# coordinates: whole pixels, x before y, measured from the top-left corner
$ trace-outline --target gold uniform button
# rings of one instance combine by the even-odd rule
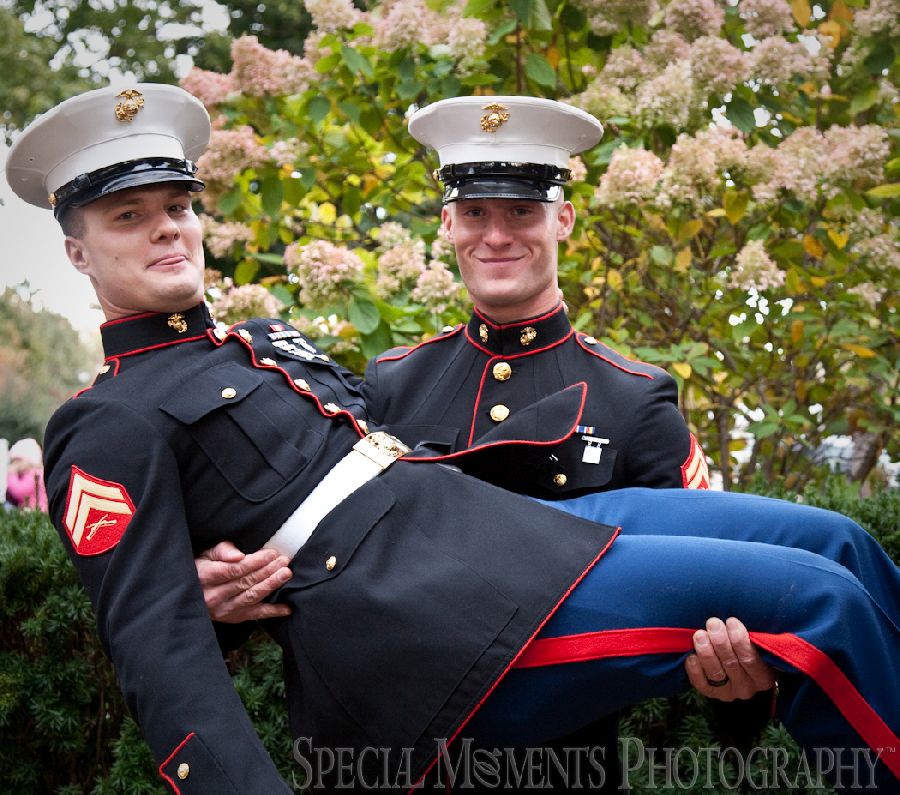
[[[106,374],[110,369],[110,365],[106,364],[105,364],[99,368],[99,374]]]
[[[493,366],[493,377],[498,381],[504,382],[510,378],[512,371],[511,366],[506,362],[499,362]]]
[[[567,482],[567,475],[560,473],[553,476],[553,480],[554,484],[559,487],[565,486]]]
[[[190,773],[190,766],[186,763],[180,763],[177,769],[177,775],[179,779],[183,780],[187,779]]]
[[[369,429],[367,423],[363,420],[357,420],[357,424],[364,434],[369,434]]]
[[[597,339],[591,336],[587,336],[583,339],[586,344],[593,345],[597,343]]]
[[[341,411],[341,407],[332,402],[324,404],[323,408],[327,411],[333,413],[337,413]]]
[[[243,340],[248,343],[252,343],[252,335],[245,329],[240,329],[238,333]]]
[[[333,571],[337,564],[337,558],[333,555],[328,557],[325,563],[325,568],[329,571]]]
[[[225,387],[221,392],[221,397],[225,399],[231,399],[235,397],[237,393],[235,389],[231,387]]]
[[[302,391],[306,392],[310,391],[310,385],[305,379],[299,378],[295,379],[293,383]]]
[[[260,364],[266,366],[276,366],[277,363],[271,358],[266,357],[260,360]]]
[[[509,416],[510,410],[504,404],[498,404],[490,409],[490,417],[496,422],[502,422]]]

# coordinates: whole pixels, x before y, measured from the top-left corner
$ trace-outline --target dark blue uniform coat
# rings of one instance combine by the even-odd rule
[[[577,431],[560,444],[548,448],[523,482],[520,470],[502,480],[506,488],[550,499],[633,486],[704,488],[708,486],[705,461],[678,408],[676,381],[663,370],[625,357],[588,336],[574,331],[561,305],[546,315],[512,324],[496,325],[476,310],[467,326],[459,326],[416,347],[393,349],[373,359],[366,371],[365,395],[371,416],[409,444],[422,443],[441,453],[462,450],[536,401],[578,382],[586,385],[585,407]]]
[[[106,361],[95,384],[57,410],[46,432],[46,472],[51,515],[89,593],[97,615],[99,635],[114,664],[124,695],[174,792],[271,794],[288,790],[266,754],[232,686],[205,607],[193,563],[194,555],[226,538],[245,551],[259,549],[360,436],[364,407],[356,382],[296,332],[276,321],[249,321],[218,339],[203,306],[182,314],[137,316],[104,324],[102,330]],[[406,774],[417,778],[435,752],[434,738],[453,736],[567,592],[608,546],[615,531],[580,519],[563,520],[558,512],[499,490],[443,465],[400,461],[360,489],[328,515],[293,562],[294,577],[280,595],[295,611],[274,630],[284,645],[292,730],[320,745],[362,748],[369,745],[414,748]],[[552,414],[571,418],[543,430],[564,435],[577,420],[584,394],[575,388],[560,395]],[[493,470],[508,444],[495,436],[480,453],[482,466]],[[549,551],[538,542],[552,532],[558,540]],[[490,517],[491,534],[482,532],[486,515]]]

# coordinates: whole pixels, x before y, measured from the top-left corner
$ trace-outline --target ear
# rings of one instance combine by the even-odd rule
[[[451,243],[453,242],[452,221],[452,213],[449,207],[445,205],[442,209],[441,216],[441,224],[447,238]]]
[[[82,240],[67,235],[64,242],[66,253],[73,267],[81,273],[89,275],[89,261],[85,247]]]
[[[557,239],[561,241],[568,239],[572,232],[574,227],[576,216],[574,206],[570,201],[566,200],[560,205],[557,218],[558,223],[557,230]]]

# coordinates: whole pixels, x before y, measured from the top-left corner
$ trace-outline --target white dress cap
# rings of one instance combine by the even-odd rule
[[[210,126],[208,114],[200,101],[182,89],[171,85],[143,83],[124,87],[108,87],[91,91],[66,100],[34,120],[14,142],[7,159],[6,176],[11,188],[25,201],[46,209],[54,205],[56,192],[78,178],[118,164],[157,158],[194,161],[202,154],[209,140]],[[164,167],[150,176],[146,172],[131,184],[145,184],[189,177],[176,168],[168,173]],[[119,174],[114,189],[129,187],[128,181]],[[91,196],[96,197],[99,176],[94,182]]]
[[[595,146],[603,136],[603,128],[599,121],[587,112],[561,102],[541,98],[522,96],[476,96],[442,100],[420,109],[410,118],[409,131],[416,140],[437,150],[441,167],[454,164],[484,162],[527,163],[566,168],[570,156]]]

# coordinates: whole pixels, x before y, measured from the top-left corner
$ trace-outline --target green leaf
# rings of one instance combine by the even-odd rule
[[[359,124],[362,110],[358,104],[351,100],[338,100],[338,106],[345,116],[351,120],[354,124]]]
[[[729,240],[718,240],[709,252],[708,257],[712,259],[729,256],[736,253],[737,249],[734,243]]]
[[[854,96],[850,104],[850,113],[855,115],[864,111],[870,108],[879,100],[880,94],[880,87],[877,85],[872,85]]]
[[[518,19],[522,25],[531,30],[539,31],[552,29],[552,19],[546,4],[545,0],[510,0],[510,5],[513,9]]]
[[[529,79],[543,86],[550,88],[555,88],[557,83],[557,76],[555,70],[544,57],[536,53],[529,53],[525,65],[525,72]]]
[[[667,247],[658,245],[653,247],[652,248],[650,254],[653,261],[662,266],[667,267],[671,265],[673,261],[673,254],[671,249]]]
[[[361,203],[360,191],[357,185],[346,184],[343,193],[341,201],[342,207],[342,212],[350,216],[355,216],[359,211]]]
[[[307,116],[315,123],[321,122],[329,112],[331,108],[330,101],[325,97],[320,95],[312,97],[307,105]]]
[[[356,73],[361,73],[371,80],[374,75],[374,70],[371,64],[366,57],[354,49],[343,44],[340,51],[344,62],[350,70]]]
[[[227,216],[232,215],[242,203],[243,195],[239,188],[235,188],[219,197],[217,204],[220,214]]]
[[[357,329],[363,335],[371,334],[376,331],[381,321],[381,318],[377,307],[373,301],[364,295],[356,294],[351,296],[348,311],[348,319]]]
[[[325,74],[332,72],[341,62],[341,57],[339,53],[330,53],[329,55],[325,56],[316,62],[316,71]]]
[[[250,252],[249,256],[263,263],[274,265],[279,267],[283,267],[284,263],[283,257],[281,255],[268,252]]]
[[[889,184],[885,184],[874,187],[866,191],[866,195],[873,198],[886,199],[890,199],[900,197],[900,183],[893,183]]]
[[[243,259],[236,267],[234,273],[234,283],[239,286],[250,283],[254,280],[259,270],[259,265],[255,260],[249,259]]]
[[[564,29],[573,30],[579,30],[585,26],[587,22],[585,14],[582,10],[567,3],[563,8],[560,17],[560,22]]]
[[[271,175],[262,180],[260,187],[263,211],[269,216],[274,217],[280,214],[283,196],[283,189],[281,179],[276,175]]]
[[[743,132],[748,133],[755,129],[756,123],[753,108],[747,101],[738,96],[733,98],[731,102],[726,105],[726,118],[740,130]]]
[[[773,435],[778,431],[781,426],[780,422],[764,421],[752,423],[748,426],[748,431],[758,439],[765,438]]]
[[[880,75],[882,71],[891,67],[894,59],[894,51],[889,41],[883,41],[865,58],[864,64],[869,74],[876,75]]]
[[[726,190],[724,197],[724,207],[727,219],[733,224],[737,224],[744,216],[750,199],[749,193],[730,190]]]
[[[489,44],[494,45],[514,30],[516,26],[516,22],[513,18],[505,21],[496,27],[490,35],[487,40]]]
[[[375,330],[370,334],[362,334],[360,347],[362,353],[366,358],[370,358],[393,346],[393,336],[389,325],[382,321]]]
[[[483,17],[493,10],[495,4],[495,0],[469,0],[462,15],[470,18],[470,16]]]

